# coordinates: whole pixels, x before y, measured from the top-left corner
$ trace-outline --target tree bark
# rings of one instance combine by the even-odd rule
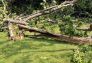
[[[33,32],[37,32],[48,36],[56,38],[60,40],[65,41],[71,43],[83,44],[88,43],[88,44],[92,44],[92,38],[82,37],[70,36],[58,34],[54,34],[49,32],[48,31],[36,28],[34,28],[22,25],[19,25],[20,27],[28,31]]]
[[[19,30],[18,35],[20,40],[24,39],[24,30],[18,26],[19,28]]]
[[[8,35],[10,40],[15,40],[15,38],[14,31],[12,27],[13,27],[13,24],[9,22],[8,23]]]
[[[21,40],[25,38],[24,37],[23,29],[22,29],[18,27],[19,29],[19,31],[17,35],[16,32],[13,27],[13,24],[10,22],[8,22],[8,35],[10,40],[15,40],[13,41],[17,40]],[[15,34],[14,35],[14,33],[15,33]]]
[[[5,20],[5,22],[15,23],[16,24],[27,25],[29,23],[22,21],[10,19],[6,19],[8,20]]]

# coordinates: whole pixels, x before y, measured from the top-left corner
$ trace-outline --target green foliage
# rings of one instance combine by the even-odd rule
[[[66,16],[63,18],[63,22],[65,23],[61,24],[61,31],[64,31],[66,33],[64,34],[74,35],[75,27],[72,25],[74,24],[73,21],[72,21],[70,16]]]
[[[0,3],[0,31],[1,31],[5,30],[2,28],[4,20],[3,22],[3,19],[8,17],[7,14],[8,16],[7,4],[8,3],[4,0],[1,0]]]
[[[84,63],[83,60],[84,53],[83,55],[82,51],[81,53],[79,49],[75,49],[77,50],[74,50],[73,56],[71,60],[72,63]]]
[[[0,0],[1,5],[0,3],[0,24],[1,24],[4,17],[5,12],[4,11],[4,5],[5,5],[3,0],[1,2]],[[4,12],[4,13],[3,14],[3,12]]]
[[[92,46],[90,45],[79,45],[79,49],[78,47],[75,51],[74,49],[74,53],[72,54],[71,61],[73,63],[92,63],[91,56],[90,58],[90,53],[92,50]]]
[[[78,29],[76,28],[80,25],[79,21],[78,23],[74,17],[66,16],[64,16],[62,20],[64,22],[59,25],[62,33],[63,30],[64,34],[72,36],[87,36],[87,32],[83,31],[76,30]]]
[[[59,0],[54,1],[56,0],[14,0],[11,2],[12,1],[8,1],[9,3],[9,7],[12,9],[11,12],[19,14],[25,13],[24,14],[28,13],[26,14],[31,14],[31,13],[35,11],[33,10],[41,10],[50,6],[55,5],[56,5],[56,4]],[[60,3],[60,2],[59,1],[59,3]]]
[[[74,6],[75,10],[75,15],[74,13],[75,16],[84,17],[92,17],[92,0],[78,0]]]
[[[63,15],[65,16],[74,14],[74,7],[70,6],[68,6],[64,8],[62,12]]]

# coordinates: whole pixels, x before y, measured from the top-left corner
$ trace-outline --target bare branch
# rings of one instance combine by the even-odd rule
[[[7,19],[6,21],[5,19],[5,22],[9,22],[18,24],[25,25],[29,24],[23,21],[20,21],[11,19]]]

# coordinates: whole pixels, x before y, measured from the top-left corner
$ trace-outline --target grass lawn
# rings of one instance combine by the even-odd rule
[[[77,45],[71,44],[58,41],[50,39],[36,38],[25,38],[24,40],[20,41],[14,41],[16,42],[12,41],[9,41],[7,38],[6,33],[2,32],[0,32],[0,63],[70,63],[71,55],[73,51],[71,50],[74,49],[75,49],[79,46]]]

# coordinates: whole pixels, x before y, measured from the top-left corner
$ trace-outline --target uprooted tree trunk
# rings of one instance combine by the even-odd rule
[[[12,29],[13,25],[12,23],[8,22],[8,36],[10,40],[15,40],[14,30],[13,27]]]
[[[18,26],[19,27],[19,31],[18,34],[19,40],[25,39],[24,38],[24,30]]]
[[[16,24],[27,25],[28,23],[21,21],[10,19],[5,20],[6,23],[8,23],[8,36],[10,40],[20,40],[24,39],[24,36],[23,29],[22,29],[18,26],[15,27],[18,29],[18,32],[15,32],[17,31],[13,29],[16,29],[12,26],[15,26],[12,24]]]
[[[13,25],[13,23],[7,21],[8,25],[8,36],[10,40],[15,40],[13,41],[17,40],[21,40],[25,38],[24,37],[23,29],[21,29],[18,25],[17,28],[19,28],[18,31],[19,29],[18,34],[16,31]]]
[[[60,40],[73,43],[77,43],[81,44],[88,43],[88,44],[92,43],[92,38],[82,37],[69,36],[65,35],[58,34],[54,34],[44,30],[30,27],[22,25],[20,25],[18,26],[28,31],[33,32],[37,32],[48,36],[56,38]]]

